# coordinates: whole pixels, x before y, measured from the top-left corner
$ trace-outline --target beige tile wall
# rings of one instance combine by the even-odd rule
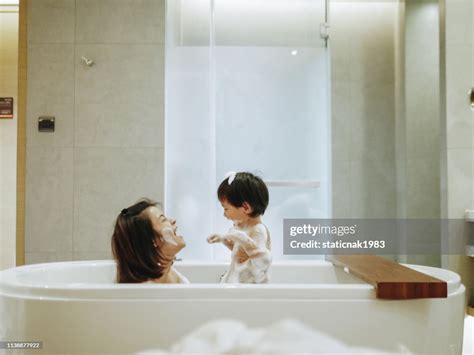
[[[27,117],[26,130],[28,147],[54,147],[58,148],[73,147],[74,103],[74,44],[34,43],[30,42],[28,48]],[[53,115],[57,117],[56,130],[52,135],[38,132],[37,117],[40,115]],[[31,24],[29,28],[31,32]]]
[[[148,44],[104,44],[84,45],[76,45],[75,82],[74,139],[76,147],[121,147],[125,146],[134,147],[164,147],[163,129],[164,117],[164,45]],[[94,66],[88,67],[81,62],[80,56],[93,58],[95,62]],[[152,127],[155,129],[144,129],[144,127]]]
[[[25,252],[59,252],[72,251],[73,213],[73,159],[74,153],[72,147],[28,147],[26,153],[27,161],[26,182],[26,220],[25,233],[26,237]]]
[[[14,119],[0,119],[0,230],[0,270],[15,266],[15,238],[16,216],[16,160],[17,156],[16,151],[17,137],[17,76],[18,68],[17,64],[18,58],[18,12],[0,12],[0,97],[14,97]]]
[[[88,148],[75,148],[74,164],[75,168],[74,177],[74,252],[106,252],[110,250],[110,238],[115,217],[122,206],[132,203],[139,198],[151,196],[157,199],[163,197],[163,148],[150,148],[110,147],[104,148],[88,147]]]
[[[439,28],[437,1],[415,0],[408,3],[400,1],[338,1],[331,4],[332,147],[333,159],[333,216],[359,218],[440,218],[440,163],[439,70]],[[419,262],[440,266],[440,256],[423,256],[415,259]],[[439,242],[441,235],[432,237]]]
[[[404,132],[404,156],[399,156],[404,165],[404,196],[399,199],[399,203],[404,203],[404,214],[399,216],[406,218],[418,218],[437,219],[441,217],[440,174],[440,154],[441,148],[440,135],[441,123],[439,99],[440,95],[440,69],[439,8],[437,0],[413,0],[404,2],[405,23],[403,36],[404,46],[404,71],[402,79],[404,87]],[[403,261],[416,264],[441,265],[441,255],[408,255]],[[441,230],[431,236],[431,243],[441,243]]]
[[[394,66],[395,26],[397,2],[372,2],[362,1],[354,2],[338,1],[331,3],[331,75],[333,179],[333,217],[338,218],[392,218],[396,216],[395,130],[395,77]]]
[[[463,218],[465,209],[474,209],[474,116],[469,107],[467,100],[467,91],[474,86],[474,2],[470,0],[444,0],[443,5],[445,13],[446,38],[445,42],[446,64],[446,120],[444,126],[446,130],[446,163],[447,171],[446,180],[447,196],[446,201],[447,205],[446,209],[447,217],[456,219]],[[462,280],[467,287],[470,304],[474,304],[474,258],[454,255],[443,259],[443,265],[461,274]],[[463,237],[456,232],[447,236],[451,240],[456,240]]]
[[[76,30],[75,34],[77,43],[96,43],[161,44],[165,44],[165,17],[165,1],[159,0],[103,0],[99,1],[95,0],[76,0],[76,10],[75,14],[76,24]]]
[[[27,138],[26,225],[26,263],[52,261],[98,259],[110,258],[110,238],[114,219],[122,208],[145,196],[158,200],[163,199],[164,46],[165,0],[46,0],[29,2],[28,33],[29,39],[28,64]],[[56,130],[53,134],[37,132],[37,118],[41,115],[56,115]],[[81,55],[95,62],[91,67],[84,65]]]

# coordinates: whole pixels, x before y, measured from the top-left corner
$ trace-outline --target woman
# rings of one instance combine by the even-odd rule
[[[145,282],[164,283],[190,283],[187,279],[176,270],[172,266],[178,252],[185,247],[185,242],[182,236],[176,234],[177,226],[175,220],[166,217],[156,203],[147,199],[142,199],[131,207],[123,209],[117,218],[112,238],[112,252],[117,264],[117,283],[141,283]]]

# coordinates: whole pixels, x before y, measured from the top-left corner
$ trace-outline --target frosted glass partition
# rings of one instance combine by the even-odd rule
[[[204,239],[210,232],[225,232],[231,223],[223,217],[220,205],[216,198],[216,190],[225,173],[230,170],[255,172],[265,180],[283,186],[270,186],[270,205],[263,219],[271,231],[274,258],[283,259],[282,240],[283,218],[317,218],[330,217],[330,159],[328,51],[324,40],[320,36],[320,24],[325,22],[325,0],[217,0],[211,1],[184,0],[167,2],[167,37],[165,173],[165,211],[178,219],[181,231],[188,242],[182,257],[189,259],[227,258],[228,253],[221,245],[209,246]]]
[[[211,64],[209,35],[210,29],[210,0],[167,1],[166,36],[165,117],[165,212],[178,220],[180,233],[186,238],[188,246],[180,255],[187,259],[211,259],[212,251],[205,239],[210,230],[211,224],[210,206],[215,202],[211,187],[216,177],[212,171],[211,152],[214,148],[214,139],[211,135],[210,82]]]

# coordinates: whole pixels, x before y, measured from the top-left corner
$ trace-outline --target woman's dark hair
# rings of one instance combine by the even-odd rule
[[[117,264],[117,273],[116,278],[118,283],[139,283],[153,279],[160,278],[163,274],[163,270],[162,266],[164,260],[155,246],[155,241],[159,235],[153,228],[152,223],[148,215],[144,212],[147,208],[152,207],[158,204],[150,199],[142,199],[135,204],[127,208],[123,209],[117,217],[111,242],[112,246],[112,252]]]
[[[251,217],[256,217],[264,214],[269,202],[269,195],[267,187],[261,178],[249,172],[237,172],[232,182],[229,185],[229,178],[227,178],[221,182],[217,192],[218,198],[221,201],[225,200],[232,205],[236,207],[241,207],[245,201],[252,207]]]

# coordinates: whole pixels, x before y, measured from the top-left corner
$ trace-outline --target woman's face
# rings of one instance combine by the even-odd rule
[[[186,244],[182,236],[176,235],[177,227],[176,220],[169,218],[167,218],[159,208],[152,206],[147,209],[147,212],[152,223],[153,228],[162,238],[158,239],[156,242],[162,254],[165,254],[166,257],[173,258]]]

